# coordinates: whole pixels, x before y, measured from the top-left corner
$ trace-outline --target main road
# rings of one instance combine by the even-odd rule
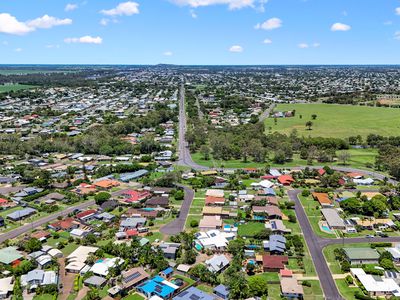
[[[73,212],[77,209],[83,209],[95,204],[95,200],[90,200],[92,201],[87,201],[67,208],[63,210],[47,216],[28,224],[19,227],[10,231],[4,233],[0,235],[0,244],[7,240],[15,238],[49,222],[56,219],[61,216],[65,216]]]
[[[298,197],[300,190],[288,190],[289,197],[295,204],[295,212],[317,272],[325,298],[329,300],[338,300],[343,298],[339,292],[323,254],[323,248],[329,245],[336,244],[368,243],[373,242],[400,242],[400,237],[376,238],[358,238],[330,239],[322,238],[316,235],[313,230],[302,205]],[[209,168],[195,163],[192,159],[190,153],[185,137],[186,128],[185,93],[184,84],[181,85],[179,104],[179,156],[178,165],[182,166],[186,166],[196,170],[205,170]],[[395,180],[388,178],[383,174],[371,171],[362,170],[354,168],[348,167],[333,166],[332,169],[344,172],[359,172],[381,180],[385,179],[394,184],[398,184]],[[286,169],[303,169],[306,167],[300,166]],[[322,166],[313,166],[313,168],[322,168]],[[186,207],[184,211],[186,212]],[[185,220],[187,215],[186,213]]]

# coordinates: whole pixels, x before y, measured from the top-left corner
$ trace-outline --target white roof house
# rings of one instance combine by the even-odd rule
[[[234,239],[236,235],[234,232],[222,232],[218,230],[209,230],[211,231],[197,233],[197,243],[199,243],[203,248],[208,249],[225,249],[227,246],[230,240]]]
[[[223,198],[224,196],[224,191],[219,189],[208,189],[206,192],[206,196],[210,196],[214,197]]]
[[[114,257],[116,258],[107,258],[103,260],[96,262],[90,269],[90,271],[97,275],[102,276],[104,277],[108,275],[110,269],[118,265],[124,264],[123,263],[123,259],[118,257]]]
[[[354,180],[353,178],[353,182],[358,185],[372,185],[374,184],[374,180],[371,178],[359,179],[355,178]]]
[[[252,183],[251,186],[256,187],[270,188],[274,186],[274,183],[268,180],[262,180],[261,182],[257,183]]]
[[[213,257],[205,261],[206,267],[207,265],[208,270],[214,273],[217,273],[224,269],[228,264],[229,266],[229,261],[227,257],[224,255],[214,255]]]
[[[88,257],[91,253],[95,253],[98,249],[97,247],[84,246],[80,246],[67,257],[67,261],[68,265],[65,267],[67,271],[74,272],[79,272],[85,267],[86,263],[85,263]]]
[[[7,297],[13,290],[14,286],[13,277],[8,277],[6,278],[1,278],[0,281],[0,298],[7,298]]]
[[[397,297],[400,296],[400,288],[398,284],[394,280],[390,278],[383,278],[379,276],[370,275],[365,273],[363,269],[358,268],[356,269],[352,268],[350,270],[353,275],[357,278],[364,287],[368,293],[378,296],[381,295],[393,295]]]

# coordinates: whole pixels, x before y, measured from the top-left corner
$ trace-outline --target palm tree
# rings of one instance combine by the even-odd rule
[[[313,122],[311,121],[307,121],[306,124],[305,124],[309,131],[310,130],[311,130],[312,125],[313,127]]]

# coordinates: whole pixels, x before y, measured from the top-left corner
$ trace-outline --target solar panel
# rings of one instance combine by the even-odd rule
[[[138,272],[136,272],[123,279],[124,282],[128,282],[133,280],[141,276],[142,275]]]

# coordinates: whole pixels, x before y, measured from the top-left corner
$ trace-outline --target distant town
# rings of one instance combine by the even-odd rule
[[[167,65],[142,66],[30,65],[2,65],[0,71],[0,299],[69,300],[119,299],[128,300],[225,300],[306,299],[400,299],[400,66],[189,66]]]

